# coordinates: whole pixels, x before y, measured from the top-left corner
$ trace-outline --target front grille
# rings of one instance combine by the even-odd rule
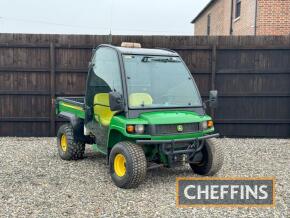
[[[151,134],[154,135],[162,135],[177,134],[181,134],[197,132],[199,131],[199,123],[186,123],[184,124],[166,124],[156,125],[152,126],[151,130]],[[183,129],[182,131],[178,131],[178,126],[181,125]]]

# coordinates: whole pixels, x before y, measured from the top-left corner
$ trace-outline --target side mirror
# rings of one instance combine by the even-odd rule
[[[110,92],[109,94],[109,98],[110,110],[113,111],[123,111],[124,109],[124,99],[121,93],[117,92]]]
[[[216,90],[211,90],[209,93],[209,106],[212,108],[216,108],[218,105],[218,91]]]

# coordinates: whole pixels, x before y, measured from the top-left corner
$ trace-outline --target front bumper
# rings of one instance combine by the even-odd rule
[[[168,163],[170,167],[174,161],[178,158],[176,157],[182,155],[187,155],[188,157],[188,161],[190,162],[194,162],[195,160],[195,155],[201,151],[204,145],[204,143],[200,143],[200,141],[207,139],[219,137],[219,133],[207,135],[195,138],[183,139],[163,140],[136,140],[136,143],[142,145],[159,145],[160,147],[161,152],[168,156]],[[184,148],[178,150],[176,145],[181,143],[185,143],[189,145]]]
[[[139,144],[164,144],[164,143],[166,144],[178,142],[192,142],[198,140],[202,140],[206,139],[219,137],[220,134],[218,133],[214,133],[216,134],[205,135],[200,137],[187,139],[180,139],[164,140],[136,140],[136,143]]]
[[[163,140],[136,140],[136,143],[139,144],[143,145],[158,144],[163,144],[161,145],[169,144],[173,145],[177,143],[188,142],[193,142],[207,139],[212,138],[220,137],[219,136],[220,134],[218,133],[214,133],[216,134],[205,135],[200,137],[187,139],[181,139]],[[185,153],[188,153],[186,150]]]

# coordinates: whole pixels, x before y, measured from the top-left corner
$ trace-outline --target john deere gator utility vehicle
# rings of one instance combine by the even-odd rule
[[[81,159],[84,154],[86,144],[91,144],[100,152],[106,155],[112,180],[120,188],[132,188],[138,186],[144,179],[148,169],[158,167],[173,167],[182,164],[189,164],[194,172],[201,175],[213,175],[218,172],[222,165],[223,157],[219,144],[215,138],[219,136],[214,131],[213,121],[210,116],[205,114],[205,103],[202,102],[198,89],[190,72],[181,58],[176,52],[165,49],[143,49],[138,43],[123,43],[121,47],[109,45],[101,45],[94,49],[93,56],[89,66],[85,97],[75,97],[71,98],[59,97],[56,102],[56,114],[70,121],[59,128],[57,136],[58,149],[60,157],[65,160]],[[214,107],[217,103],[217,91],[210,91],[209,105]]]

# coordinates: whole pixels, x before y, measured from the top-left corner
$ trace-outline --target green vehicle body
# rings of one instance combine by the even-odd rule
[[[105,145],[100,145],[92,141],[86,140],[87,136],[83,137],[87,144],[92,144],[100,152],[108,157],[111,150],[118,142],[125,141],[131,141],[138,144],[141,141],[154,141],[154,143],[141,143],[147,159],[149,161],[154,159],[154,157],[159,156],[160,160],[164,166],[171,167],[169,156],[161,150],[154,144],[159,144],[158,141],[162,144],[166,141],[166,143],[174,142],[180,140],[201,140],[205,138],[215,137],[219,134],[212,134],[215,130],[213,126],[207,129],[194,132],[159,135],[128,133],[126,129],[127,125],[133,125],[142,124],[146,126],[155,125],[183,125],[191,123],[199,123],[212,120],[212,118],[204,113],[204,107],[201,109],[202,113],[198,113],[194,111],[188,110],[188,108],[183,108],[169,109],[163,108],[165,109],[153,110],[155,109],[141,111],[137,117],[133,118],[129,118],[123,113],[114,115],[111,120],[106,133]],[[56,114],[66,118],[72,122],[71,118],[75,120],[81,120],[85,124],[87,110],[85,104],[79,104],[71,98],[59,97],[56,102]],[[82,131],[83,126],[77,130]],[[79,133],[82,137],[83,133]]]

